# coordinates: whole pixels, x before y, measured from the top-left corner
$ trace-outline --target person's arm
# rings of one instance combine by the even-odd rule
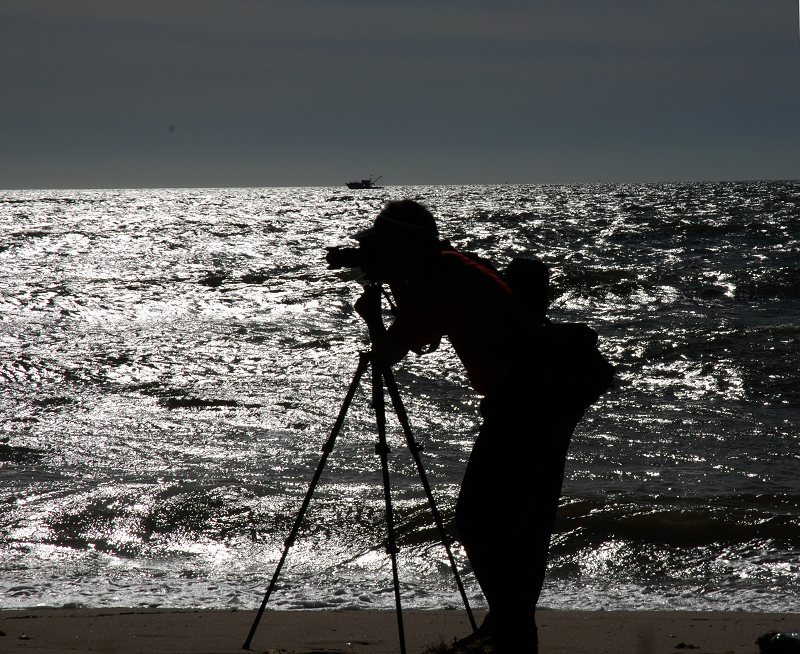
[[[355,304],[356,311],[364,319],[369,331],[373,353],[381,364],[390,367],[405,357],[408,353],[410,348],[401,343],[390,334],[386,329],[383,322],[381,312],[381,291],[379,286],[371,285],[366,288]]]

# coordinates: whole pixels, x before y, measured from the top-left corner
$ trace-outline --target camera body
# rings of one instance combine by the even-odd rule
[[[327,247],[326,260],[330,269],[353,268],[361,268],[364,259],[363,250],[358,247],[335,247]]]
[[[370,249],[363,246],[359,247],[339,247],[336,246],[327,248],[326,260],[330,269],[340,269],[345,268],[358,269],[371,281],[376,282],[380,281],[378,272],[377,259],[374,252]]]

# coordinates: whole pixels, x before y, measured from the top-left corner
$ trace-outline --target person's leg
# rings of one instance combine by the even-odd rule
[[[551,532],[559,499],[567,446],[576,421],[540,419],[546,414],[541,412],[537,429],[530,428],[530,413],[521,416],[507,409],[485,412],[485,419],[468,464],[456,510],[456,519],[460,537],[489,607],[489,618],[487,628],[491,629],[496,651],[535,654],[537,647],[535,609],[544,580]]]
[[[529,571],[536,567],[535,560],[541,558],[531,551],[526,532],[529,526],[522,506],[531,504],[524,487],[527,476],[517,463],[524,455],[504,443],[507,430],[489,414],[485,420],[469,460],[456,509],[456,520],[459,536],[489,607],[489,618],[483,632],[490,631],[497,652],[510,649],[512,641],[520,654],[535,652],[534,596],[539,595],[524,579]]]
[[[545,579],[551,533],[559,495],[552,486],[548,489],[540,488],[534,497],[523,499],[522,503],[530,501],[534,504],[525,511],[517,502],[515,515],[508,515],[504,525],[494,525],[493,538],[465,544],[468,555],[489,607],[488,627],[497,654],[535,654],[539,651],[535,610]]]

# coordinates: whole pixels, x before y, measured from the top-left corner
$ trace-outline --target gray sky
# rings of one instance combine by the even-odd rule
[[[797,0],[208,0],[0,0],[0,188],[339,185],[350,179],[381,173],[385,184],[613,182],[800,178],[800,49]]]

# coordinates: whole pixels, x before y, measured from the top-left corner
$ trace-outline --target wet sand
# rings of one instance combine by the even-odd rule
[[[241,652],[256,613],[252,611],[219,611],[148,609],[37,609],[0,612],[0,652],[68,653],[75,652],[202,654]],[[758,654],[757,638],[768,631],[800,631],[800,613],[768,614],[734,612],[693,612],[539,611],[541,654]],[[386,654],[400,652],[397,613],[390,611],[266,611],[250,645],[253,652]],[[407,611],[402,612],[407,654],[421,654],[427,648],[452,641],[454,637],[466,635],[471,629],[464,611]]]

